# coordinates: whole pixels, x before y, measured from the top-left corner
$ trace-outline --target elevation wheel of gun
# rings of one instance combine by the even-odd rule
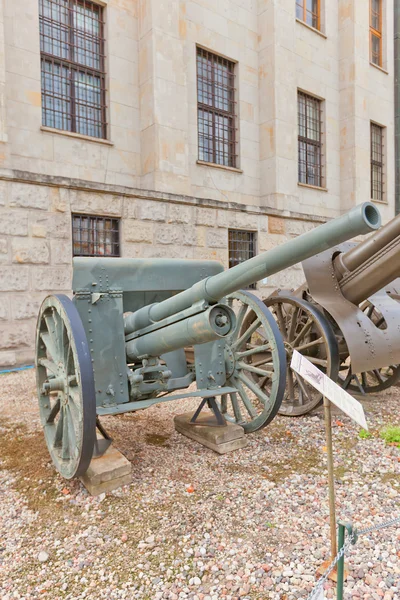
[[[234,333],[227,339],[226,348],[226,359],[227,385],[234,387],[239,391],[221,397],[220,409],[227,420],[241,425],[247,433],[254,432],[269,424],[276,415],[281,404],[285,388],[286,368],[285,352],[282,337],[273,317],[262,301],[252,294],[245,291],[241,291],[228,296],[228,304],[237,310],[237,322]]]
[[[400,365],[391,365],[384,367],[375,369],[365,372],[352,374],[350,358],[342,363],[340,370],[341,372],[339,382],[343,388],[352,392],[368,394],[373,394],[389,388],[397,383],[400,378]],[[379,310],[367,299],[360,307],[360,308],[372,321],[378,329],[386,329],[387,325],[383,316]],[[391,296],[397,300],[400,301],[400,297]]]
[[[305,300],[289,296],[273,296],[264,301],[271,311],[275,318],[283,337],[287,360],[287,373],[286,388],[282,404],[278,413],[287,416],[298,416],[306,414],[319,405],[322,400],[322,395],[289,367],[295,349],[303,355],[336,382],[339,371],[339,356],[338,345],[333,331],[328,321],[319,310]]]
[[[36,338],[36,358],[37,382],[40,416],[47,445],[52,459],[57,469],[64,478],[70,479],[86,472],[92,457],[96,434],[96,405],[94,379],[90,353],[86,336],[78,311],[72,301],[65,295],[47,296],[42,305],[38,318]]]

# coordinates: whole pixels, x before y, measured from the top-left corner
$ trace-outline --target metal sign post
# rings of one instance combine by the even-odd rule
[[[328,470],[328,481],[329,497],[330,519],[331,547],[331,560],[333,561],[337,553],[336,528],[336,518],[335,495],[334,470],[333,454],[332,433],[331,410],[331,404],[328,398],[325,395],[323,400],[324,408],[324,415],[326,435],[327,456]]]
[[[332,434],[331,411],[331,402],[333,403],[366,430],[369,430],[362,405],[328,377],[323,373],[305,357],[301,355],[298,351],[294,350],[291,363],[291,368],[317,390],[322,393],[324,400],[324,415],[326,434],[326,439],[328,471],[331,544],[331,548],[332,562],[337,554],[336,524],[335,491]]]

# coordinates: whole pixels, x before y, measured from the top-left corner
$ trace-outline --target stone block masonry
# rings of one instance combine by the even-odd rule
[[[228,229],[242,229],[255,232],[258,253],[267,250],[320,223],[322,219],[293,214],[281,217],[274,210],[194,197],[137,190],[130,188],[38,176],[31,177],[26,173],[26,180],[0,180],[1,197],[0,210],[0,368],[32,363],[34,359],[34,343],[37,314],[41,303],[47,294],[64,293],[71,296],[72,260],[72,213],[99,216],[107,216],[120,219],[120,249],[122,257],[151,258],[155,257],[218,260],[228,269]],[[256,293],[265,297],[276,287],[291,287],[301,281],[301,270],[294,268],[282,274],[277,274],[262,288],[260,283]]]

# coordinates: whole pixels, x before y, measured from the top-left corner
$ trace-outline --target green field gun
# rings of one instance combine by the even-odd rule
[[[338,381],[345,389],[363,394],[379,392],[395,384],[400,378],[400,256],[400,216],[398,216],[361,243],[344,242],[308,259],[303,262],[306,283],[296,290],[278,290],[264,301],[272,312],[286,342],[287,358],[289,361],[294,348],[306,356],[332,379]],[[320,394],[289,368],[286,391],[279,412],[289,416],[304,415],[317,406],[322,399]]]
[[[267,425],[278,412],[285,391],[287,366],[284,341],[274,318],[264,303],[248,291],[239,291],[254,283],[353,237],[377,229],[380,225],[380,214],[371,203],[364,203],[346,214],[278,247],[225,271],[219,262],[158,259],[75,258],[73,266],[73,300],[61,294],[48,296],[42,304],[38,318],[36,344],[37,385],[41,420],[48,448],[56,468],[67,479],[84,474],[94,454],[99,455],[107,445],[98,445],[96,426],[102,430],[98,417],[140,410],[156,404],[190,397],[209,404],[218,419],[240,424],[248,434]],[[194,348],[189,359],[185,348]],[[196,389],[186,389],[196,382]]]

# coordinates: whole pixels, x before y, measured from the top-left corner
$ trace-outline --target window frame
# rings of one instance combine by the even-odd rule
[[[384,176],[385,174],[384,170],[385,160],[385,147],[384,143],[385,139],[385,127],[372,121],[370,123],[370,188],[371,200],[377,202],[386,202],[385,195],[385,180]],[[379,149],[380,155],[380,161],[375,159],[374,158],[374,139],[373,132],[374,130],[379,131],[380,139],[380,145]],[[379,169],[380,175],[380,189],[378,188],[378,197],[375,197],[374,195],[379,185],[374,178],[374,167]]]
[[[242,263],[257,255],[257,232],[253,230],[236,229],[230,228],[228,230],[228,264],[230,268]],[[248,256],[240,260],[238,256],[234,256],[234,253],[243,252],[243,249],[236,248],[232,248],[231,244],[242,244],[247,242],[249,246]],[[236,238],[232,239],[232,237],[239,234],[244,234],[249,236],[249,240]],[[246,289],[257,289],[257,284],[255,283],[249,285]]]
[[[108,116],[106,97],[107,83],[106,64],[105,9],[104,5],[93,0],[65,0],[65,9],[67,13],[67,23],[45,16],[44,5],[44,0],[39,0],[39,23],[41,71],[42,121],[43,126],[78,135],[86,136],[98,140],[107,140],[108,130],[107,116]],[[85,101],[79,100],[79,73],[99,80],[99,104],[89,103],[87,91]],[[80,32],[74,20],[76,13],[76,7],[88,8],[94,16],[99,28],[98,35],[94,35]],[[98,52],[91,51],[92,58],[98,60],[98,66],[89,66],[78,60],[80,52],[84,54],[88,53],[87,46],[90,41],[94,44],[98,44]],[[44,49],[46,41],[67,46],[67,57],[59,56]],[[60,75],[58,85],[67,88],[67,93],[54,91],[55,83],[57,77],[55,67],[59,67],[60,73],[65,69],[69,70],[66,78]],[[50,37],[44,33],[46,24],[53,35],[59,27],[60,37]],[[50,74],[52,78],[52,85],[50,90],[46,90],[45,81],[46,75]],[[99,112],[99,119],[87,118],[90,110]],[[82,124],[86,130],[99,128],[99,135],[82,130]],[[51,6],[59,7],[63,8],[58,0],[51,0]],[[51,99],[53,104],[51,108],[46,107],[46,99]],[[46,117],[47,112],[54,122],[50,125]],[[59,111],[53,107],[57,102],[62,107]],[[57,126],[57,118],[62,121],[61,126]],[[90,93],[96,93],[94,86]],[[50,66],[50,70],[46,70],[46,64]],[[63,40],[61,33],[66,34]],[[64,112],[64,103],[67,108]]]
[[[197,133],[198,161],[216,166],[222,168],[239,169],[238,138],[237,91],[236,85],[237,73],[237,62],[227,58],[219,54],[200,46],[196,45],[196,83],[197,105]],[[231,85],[219,86],[231,93],[231,97],[228,96],[227,102],[232,105],[232,110],[228,111],[215,106],[214,100],[219,97],[215,93],[216,81],[215,77],[217,64],[221,64],[230,68]],[[228,126],[228,130],[233,138],[226,140],[217,135],[218,124],[216,122],[216,117],[226,118],[232,121],[232,126]],[[200,75],[199,68],[199,59],[201,56],[207,60],[212,60],[211,67],[211,78],[207,79]],[[202,82],[211,87],[211,93],[213,104],[209,104],[200,101],[200,88],[199,83]],[[201,132],[201,121],[200,114],[201,110],[204,114],[211,114],[212,136],[205,136],[207,122],[203,119],[203,132]],[[218,162],[219,156],[221,152],[218,148],[218,144],[223,145],[228,144],[228,152],[222,151],[222,161]],[[200,144],[202,139],[212,141],[212,147],[211,151],[205,146]],[[200,155],[203,151],[203,157]]]
[[[370,12],[369,10],[370,18],[370,60],[372,64],[381,68],[383,67],[383,9],[382,0],[378,0],[379,4],[379,15],[378,13],[379,21],[379,30],[373,27],[373,0],[370,0]],[[374,61],[373,46],[372,40],[374,35],[376,37],[379,39],[379,61],[377,62]]]
[[[298,183],[301,185],[307,185],[321,189],[325,189],[325,171],[324,156],[323,152],[324,148],[323,116],[323,100],[304,91],[297,89],[297,103],[298,133],[297,138],[298,142],[297,146],[298,158]],[[300,100],[301,96],[304,100],[305,111],[304,116],[304,127],[306,134],[308,129],[307,120],[307,101],[311,101],[317,103],[318,107],[318,118],[319,128],[318,132],[319,140],[300,135]],[[308,146],[310,145],[318,149],[319,166],[318,184],[308,181],[311,176],[308,172]],[[301,181],[300,156],[300,144],[305,144],[305,181]]]
[[[296,0],[296,17],[310,27],[321,31],[321,0],[317,0],[317,11],[315,14],[307,9],[307,0]],[[314,16],[316,17],[317,25],[315,26],[313,22],[309,23],[307,20],[307,16],[309,13],[312,17],[312,21]],[[302,12],[302,17],[297,17],[297,10],[298,6]]]
[[[121,257],[121,218],[113,216],[88,214],[84,213],[71,213],[72,244],[72,257]],[[117,241],[106,242],[105,236],[106,230],[100,231],[95,227],[99,222],[104,223],[108,221],[111,221],[111,230],[108,232],[112,235],[117,233]],[[105,249],[107,245],[111,245],[111,253],[103,252],[82,252],[82,244],[86,244],[94,248],[101,246]],[[82,240],[82,232],[84,231],[93,234],[93,239],[89,240]],[[86,230],[81,227],[82,219],[88,219],[89,222]],[[75,252],[75,245],[80,245],[80,251]],[[75,219],[79,219],[79,227],[75,227]],[[79,239],[75,239],[75,232],[79,232]],[[104,239],[94,239],[95,234]],[[95,224],[91,228],[90,224]],[[118,226],[114,229],[115,224]]]

